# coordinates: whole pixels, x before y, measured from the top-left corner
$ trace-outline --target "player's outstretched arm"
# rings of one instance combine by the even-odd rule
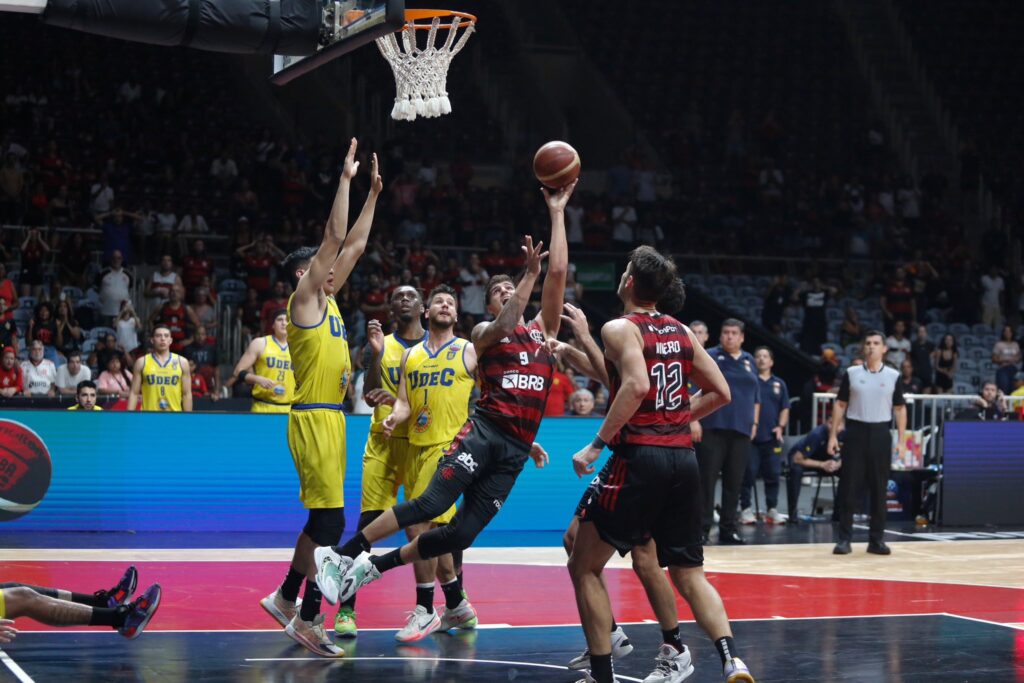
[[[689,328],[685,328],[694,351],[694,355],[691,373],[693,381],[701,389],[690,400],[691,420],[697,421],[731,402],[731,394],[729,386],[716,362],[709,355]]]
[[[357,145],[356,139],[352,138],[344,163],[343,169],[336,194],[321,243],[307,270],[299,280],[292,302],[292,320],[301,325],[311,325],[317,323],[321,315],[320,307],[322,287],[326,283],[347,233],[349,205],[349,192],[352,179],[358,170],[359,162],[355,161]]]
[[[562,320],[569,324],[574,337],[581,343],[582,350],[571,347],[566,348],[567,358],[572,365],[583,374],[600,382],[607,387],[610,383],[604,361],[604,354],[590,333],[588,320],[582,310],[570,303],[564,303],[564,309],[567,314],[561,316]]]
[[[383,188],[383,182],[379,172],[377,155],[373,153],[371,161],[371,186],[363,207],[353,227],[352,231],[348,234],[333,266],[335,274],[335,291],[340,290],[365,251],[373,221],[377,200]]]
[[[394,429],[409,418],[411,411],[408,398],[405,368],[410,349],[406,349],[403,354],[400,364],[400,377],[397,397],[391,412],[382,424],[382,429],[385,436],[390,437]]]
[[[522,318],[544,259],[548,256],[548,252],[542,252],[543,241],[534,246],[531,236],[526,236],[523,248],[527,260],[526,271],[509,300],[504,305],[495,320],[478,324],[473,330],[471,336],[478,357],[488,348],[513,332],[518,322]]]
[[[137,408],[141,394],[142,372],[144,368],[145,356],[141,356],[133,365],[132,383],[130,388],[128,400],[128,411],[133,411]]]
[[[193,412],[193,406],[192,383],[192,377],[190,367],[188,361],[182,359],[182,376],[181,380],[182,384],[181,388],[182,394],[182,408],[183,412]]]
[[[621,378],[621,384],[598,431],[596,440],[573,455],[573,466],[579,476],[594,473],[593,463],[600,456],[604,443],[610,442],[622,429],[639,408],[650,389],[650,380],[643,352],[643,342],[637,327],[628,321],[619,319],[607,322],[601,331],[608,359],[615,364]]]
[[[577,180],[572,183],[556,191],[542,188],[549,211],[551,222],[551,239],[547,273],[545,277],[542,291],[541,310],[538,316],[547,338],[557,338],[563,309],[564,295],[568,269],[568,252],[564,214],[564,210],[576,186]]]

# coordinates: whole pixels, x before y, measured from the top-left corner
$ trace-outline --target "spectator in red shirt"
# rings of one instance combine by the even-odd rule
[[[576,389],[575,385],[571,378],[562,370],[560,361],[553,372],[550,389],[545,407],[544,416],[564,416],[569,398]]]
[[[897,268],[893,279],[887,286],[880,302],[885,319],[886,332],[891,334],[895,320],[902,320],[909,328],[917,318],[916,303],[915,296],[912,288],[907,281],[905,272],[903,268]]]
[[[17,349],[18,329],[17,325],[13,319],[6,317],[7,312],[7,303],[5,299],[0,296],[0,348],[11,347]]]
[[[11,347],[5,347],[0,362],[0,397],[9,398],[23,394],[23,377],[21,369],[17,361],[15,350]]]
[[[259,293],[271,288],[271,272],[274,265],[284,259],[285,255],[273,242],[269,234],[262,233],[251,243],[238,249],[235,254],[243,260],[246,276],[246,282],[249,287],[255,288]]]
[[[444,282],[438,271],[437,267],[433,264],[428,264],[420,280],[420,289],[423,291],[428,292],[432,291],[435,287]]]
[[[17,308],[19,301],[16,289],[12,281],[7,276],[6,264],[0,261],[0,297],[6,304],[6,308],[3,314],[0,314],[0,320],[8,320],[13,318],[13,311]]]
[[[189,359],[192,381],[192,393],[193,397],[204,397],[209,394],[209,390],[207,381],[203,374],[197,372],[197,365],[195,359]]]
[[[381,279],[376,273],[372,273],[369,279],[369,287],[363,296],[361,305],[361,309],[365,316],[368,323],[371,320],[378,320],[382,326],[386,325],[389,314],[389,306],[387,302],[387,298],[382,285]]]
[[[247,298],[237,309],[237,316],[245,329],[246,334],[251,335],[257,335],[262,328],[261,317],[261,304],[258,291],[253,288],[249,288],[247,292]]]
[[[411,242],[402,264],[402,266],[409,269],[413,275],[422,275],[425,271],[427,265],[432,263],[436,266],[440,264],[440,260],[434,252],[423,248],[420,240],[414,238]]]
[[[481,258],[481,263],[490,275],[503,274],[508,272],[505,255],[502,252],[501,245],[499,240],[493,240],[488,250]]]
[[[288,290],[285,280],[279,280],[274,284],[271,297],[262,304],[260,316],[261,328],[264,334],[271,334],[274,321],[277,312],[287,307],[288,299]]]
[[[171,349],[178,354],[182,351],[183,343],[187,337],[189,328],[194,329],[199,326],[199,321],[191,307],[184,303],[183,296],[183,288],[179,285],[172,287],[169,300],[160,308],[156,310],[151,320],[151,329],[157,326],[165,326],[170,330],[172,339]]]
[[[202,239],[198,239],[193,242],[191,252],[183,260],[183,275],[182,279],[185,287],[190,291],[200,284],[204,276],[212,275],[213,264],[212,260],[208,255],[205,248],[205,243]]]

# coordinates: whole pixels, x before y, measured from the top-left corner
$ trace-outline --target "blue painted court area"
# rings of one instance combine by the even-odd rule
[[[358,638],[345,644],[348,656],[342,660],[317,659],[276,631],[219,632],[151,632],[132,642],[110,633],[59,632],[26,634],[4,648],[9,658],[0,669],[0,680],[48,682],[100,681],[317,682],[507,681],[570,682],[581,677],[563,667],[582,648],[583,636],[577,626],[488,628],[452,635],[436,634],[414,646],[398,646],[391,631],[362,632]],[[826,680],[864,683],[961,681],[994,683],[1024,680],[1023,633],[1013,629],[945,615],[907,617],[769,620],[735,622],[734,627],[741,654],[760,682],[795,683]],[[615,664],[621,681],[640,681],[651,671],[660,633],[656,624],[624,625],[636,650]],[[718,654],[694,623],[682,624],[683,637],[691,649],[697,672],[689,681],[720,681],[721,677]],[[23,673],[23,679],[15,677],[10,664]]]

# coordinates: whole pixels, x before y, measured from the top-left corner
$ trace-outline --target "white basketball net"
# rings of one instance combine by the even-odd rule
[[[441,18],[434,16],[429,29],[425,48],[419,47],[416,35],[419,31],[411,27],[411,23],[397,33],[391,33],[376,40],[378,47],[391,66],[395,76],[397,93],[391,115],[393,119],[411,121],[419,117],[432,118],[451,113],[452,109],[446,88],[447,75],[450,63],[454,56],[460,52],[475,29],[474,21],[470,20],[463,24],[463,17],[453,16],[446,41],[442,45],[434,46]],[[464,29],[456,42],[456,37],[460,27]],[[401,48],[397,37],[401,35]]]

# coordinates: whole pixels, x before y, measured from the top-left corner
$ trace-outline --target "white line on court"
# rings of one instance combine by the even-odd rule
[[[945,616],[992,625],[1008,628],[1018,631],[1024,631],[1024,628],[1005,623],[998,622],[951,613],[943,613]]]
[[[0,649],[0,659],[20,682],[21,683],[35,683],[34,679],[31,678],[7,653]]]
[[[324,660],[341,662],[348,661],[425,661],[494,664],[500,665],[519,666],[552,669],[569,673],[568,667],[564,666],[528,662],[481,659],[467,659],[436,657],[413,658],[409,657],[343,657],[334,659],[319,657],[307,657],[285,658],[247,658],[243,661],[250,662],[308,661],[324,661]],[[642,679],[616,674],[616,677],[620,680],[642,683]]]

